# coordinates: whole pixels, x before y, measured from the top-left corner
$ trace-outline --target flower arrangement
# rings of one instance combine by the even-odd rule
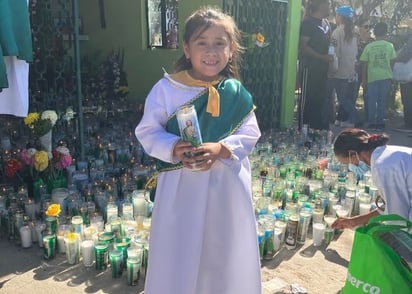
[[[31,148],[27,149],[23,149],[20,154],[20,155],[22,162],[31,168],[31,174],[33,174],[33,168],[38,172],[42,172],[46,170],[49,165],[49,160],[48,155],[46,151],[40,151],[34,148]]]
[[[53,158],[52,161],[53,165],[52,172],[52,177],[56,178],[55,172],[57,171],[61,176],[61,172],[65,169],[72,164],[72,157],[68,148],[64,146],[58,146],[57,148],[52,151]]]
[[[45,212],[46,216],[58,217],[61,212],[61,208],[60,204],[50,204]]]
[[[30,113],[24,118],[24,122],[27,127],[37,136],[42,136],[49,132],[56,123],[58,118],[57,114],[55,111],[51,110],[47,110],[41,113],[35,112]]]

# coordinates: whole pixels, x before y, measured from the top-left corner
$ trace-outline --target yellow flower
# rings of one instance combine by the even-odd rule
[[[53,216],[57,217],[60,214],[61,210],[60,204],[52,204],[50,205],[49,205],[45,213],[48,216]]]
[[[35,153],[34,158],[34,166],[37,171],[44,171],[48,166],[48,155],[46,151],[39,151]]]
[[[40,114],[36,112],[32,113],[29,113],[24,119],[25,126],[26,125],[31,127],[40,117]]]

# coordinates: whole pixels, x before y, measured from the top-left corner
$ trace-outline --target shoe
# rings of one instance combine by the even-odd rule
[[[396,128],[393,130],[396,131],[404,133],[412,133],[412,128],[404,126],[400,126],[402,127]]]
[[[340,126],[346,128],[353,128],[355,125],[354,124],[347,121],[344,121],[340,123]]]
[[[334,125],[336,126],[340,126],[341,122],[342,121],[336,120],[335,119]]]
[[[381,130],[385,129],[385,124],[376,124],[376,129]]]

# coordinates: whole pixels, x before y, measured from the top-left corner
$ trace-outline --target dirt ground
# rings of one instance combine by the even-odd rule
[[[318,247],[314,247],[312,241],[309,228],[308,238],[304,245],[292,250],[288,250],[285,246],[276,254],[273,260],[262,262],[262,278],[264,294],[271,294],[292,293],[292,283],[305,289],[307,293],[313,293],[326,294],[338,293],[345,283],[347,272],[347,268],[350,257],[354,234],[354,230],[345,230],[339,235],[327,246],[323,245]]]

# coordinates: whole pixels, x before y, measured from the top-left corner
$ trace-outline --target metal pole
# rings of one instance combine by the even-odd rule
[[[82,101],[81,78],[81,72],[80,57],[79,34],[79,25],[78,4],[78,0],[73,0],[74,36],[74,45],[75,61],[76,81],[77,91],[78,113],[78,131],[79,139],[78,143],[80,146],[80,160],[84,160],[85,156],[84,145],[84,129],[83,112]]]

